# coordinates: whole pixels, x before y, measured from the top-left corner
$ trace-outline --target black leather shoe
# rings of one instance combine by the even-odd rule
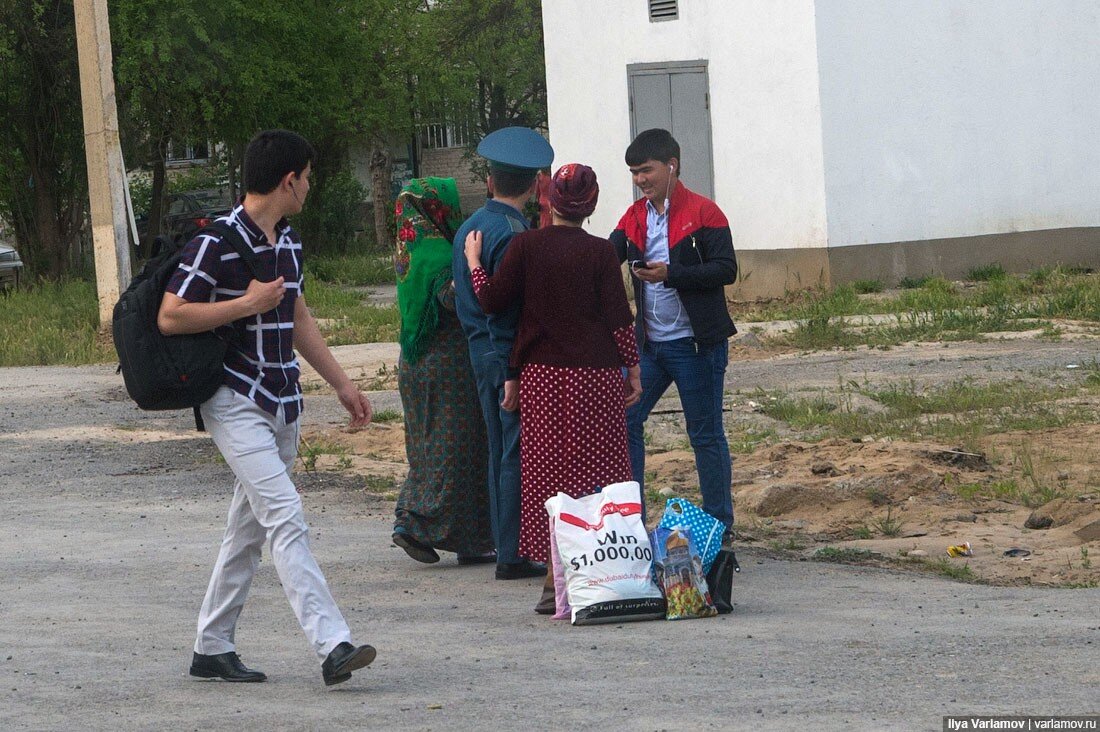
[[[367,666],[376,658],[376,649],[369,645],[355,646],[348,642],[342,642],[330,653],[322,665],[322,672],[325,685],[329,686],[341,683],[350,679],[353,671]]]
[[[519,562],[504,564],[498,564],[495,573],[496,580],[512,580],[539,577],[545,577],[547,573],[547,568],[545,564],[533,562],[525,559]]]
[[[460,565],[475,565],[495,563],[497,559],[496,551],[490,551],[480,554],[459,554],[457,557],[457,563]]]
[[[200,678],[211,679],[216,678],[231,682],[264,682],[267,678],[263,672],[245,667],[236,652],[228,652],[223,654],[209,655],[194,653],[189,675]]]
[[[429,545],[423,543],[413,537],[405,531],[398,531],[393,533],[392,540],[395,545],[401,548],[413,559],[422,563],[435,563],[441,561],[438,553]]]

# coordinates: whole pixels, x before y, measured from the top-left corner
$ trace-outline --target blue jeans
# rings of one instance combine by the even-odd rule
[[[481,408],[486,426],[489,450],[488,482],[491,526],[498,564],[509,564],[521,561],[518,555],[520,524],[520,463],[519,444],[520,432],[519,413],[505,411],[499,406],[503,396],[504,374],[499,357],[494,351],[486,354],[470,354]]]
[[[685,417],[689,439],[694,451],[704,510],[730,527],[733,522],[733,509],[731,493],[731,460],[722,417],[722,402],[724,387],[724,376],[728,360],[728,345],[726,341],[707,346],[697,346],[692,338],[683,338],[664,342],[646,341],[640,353],[642,395],[639,402],[627,410],[628,445],[634,479],[642,485],[644,498],[645,453],[643,435],[644,423],[660,398],[671,384],[676,384]]]

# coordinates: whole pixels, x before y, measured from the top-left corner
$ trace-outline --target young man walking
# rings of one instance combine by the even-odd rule
[[[369,423],[373,412],[369,402],[334,359],[306,305],[303,290],[302,243],[285,218],[301,211],[310,187],[312,148],[301,136],[281,129],[258,133],[246,148],[243,177],[246,195],[222,222],[233,228],[256,255],[257,271],[270,274],[270,281],[258,281],[230,244],[215,234],[202,234],[186,245],[180,265],[170,281],[160,307],[157,324],[166,336],[215,330],[227,340],[223,386],[200,408],[204,423],[236,478],[227,527],[200,612],[190,675],[239,682],[263,682],[265,674],[244,666],[236,652],[235,628],[265,543],[269,539],[273,561],[288,599],[309,642],[321,662],[324,684],[333,685],[350,679],[351,672],[373,662],[376,650],[368,645],[354,646],[348,627],[311,552],[301,499],[289,475],[297,454],[302,396],[295,348],[336,391],[355,428]]]
[[[628,443],[634,479],[643,484],[645,460],[643,428],[651,410],[670,385],[676,383],[697,465],[704,510],[730,527],[734,521],[731,491],[731,461],[722,418],[724,376],[728,359],[728,338],[737,332],[726,308],[724,286],[735,281],[737,269],[730,230],[725,216],[714,202],[691,191],[680,180],[680,146],[667,130],[653,129],[639,133],[624,155],[635,184],[644,195],[629,208],[610,237],[621,259],[630,264],[637,313],[636,330],[641,360],[642,397],[627,413]]]
[[[465,236],[472,231],[481,231],[483,236],[482,262],[490,275],[495,271],[514,235],[529,228],[521,209],[537,188],[536,173],[552,163],[553,151],[548,142],[532,129],[511,126],[491,133],[478,145],[478,153],[490,161],[488,185],[491,198],[457,230],[454,240],[453,270],[457,313],[467,339],[489,443],[489,486],[491,525],[497,553],[496,579],[506,580],[545,576],[547,567],[519,557],[520,498],[519,420],[517,415],[519,378],[508,366],[519,317],[519,307],[502,314],[486,316],[475,295],[464,251]]]

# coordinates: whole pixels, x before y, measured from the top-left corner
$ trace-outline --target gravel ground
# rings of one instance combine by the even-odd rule
[[[1097,714],[1100,591],[984,587],[876,569],[793,562],[745,552],[735,586],[735,613],[714,620],[577,628],[532,614],[538,582],[495,582],[487,568],[460,568],[449,558],[434,566],[415,565],[389,543],[391,504],[363,494],[349,477],[318,475],[303,484],[314,549],[358,638],[379,648],[376,664],[328,691],[265,556],[240,625],[238,643],[243,658],[272,677],[268,684],[239,686],[191,681],[186,674],[196,615],[221,533],[229,496],[229,473],[206,437],[193,432],[189,414],[141,414],[127,399],[112,368],[102,367],[0,369],[0,575],[5,589],[0,595],[0,729],[359,729],[940,729],[945,714]],[[1064,367],[1096,358],[1096,343],[991,342],[775,357],[731,364],[729,389],[833,387],[839,374],[858,379],[993,377]],[[325,394],[310,394],[305,420],[315,426],[339,423],[339,409]],[[397,408],[394,392],[375,394],[376,408]]]

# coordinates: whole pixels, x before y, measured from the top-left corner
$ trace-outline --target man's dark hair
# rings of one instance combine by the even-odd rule
[[[490,171],[495,195],[510,198],[522,195],[530,189],[537,175],[537,171],[522,172],[507,171],[490,166]]]
[[[649,160],[655,160],[666,164],[673,158],[680,162],[680,147],[669,131],[657,128],[643,131],[638,134],[628,147],[625,154],[625,161],[628,166],[638,166]]]
[[[294,132],[276,129],[263,131],[256,134],[248,144],[243,161],[243,181],[246,192],[265,194],[272,192],[287,173],[301,174],[307,166],[316,156],[315,150],[306,139]]]

